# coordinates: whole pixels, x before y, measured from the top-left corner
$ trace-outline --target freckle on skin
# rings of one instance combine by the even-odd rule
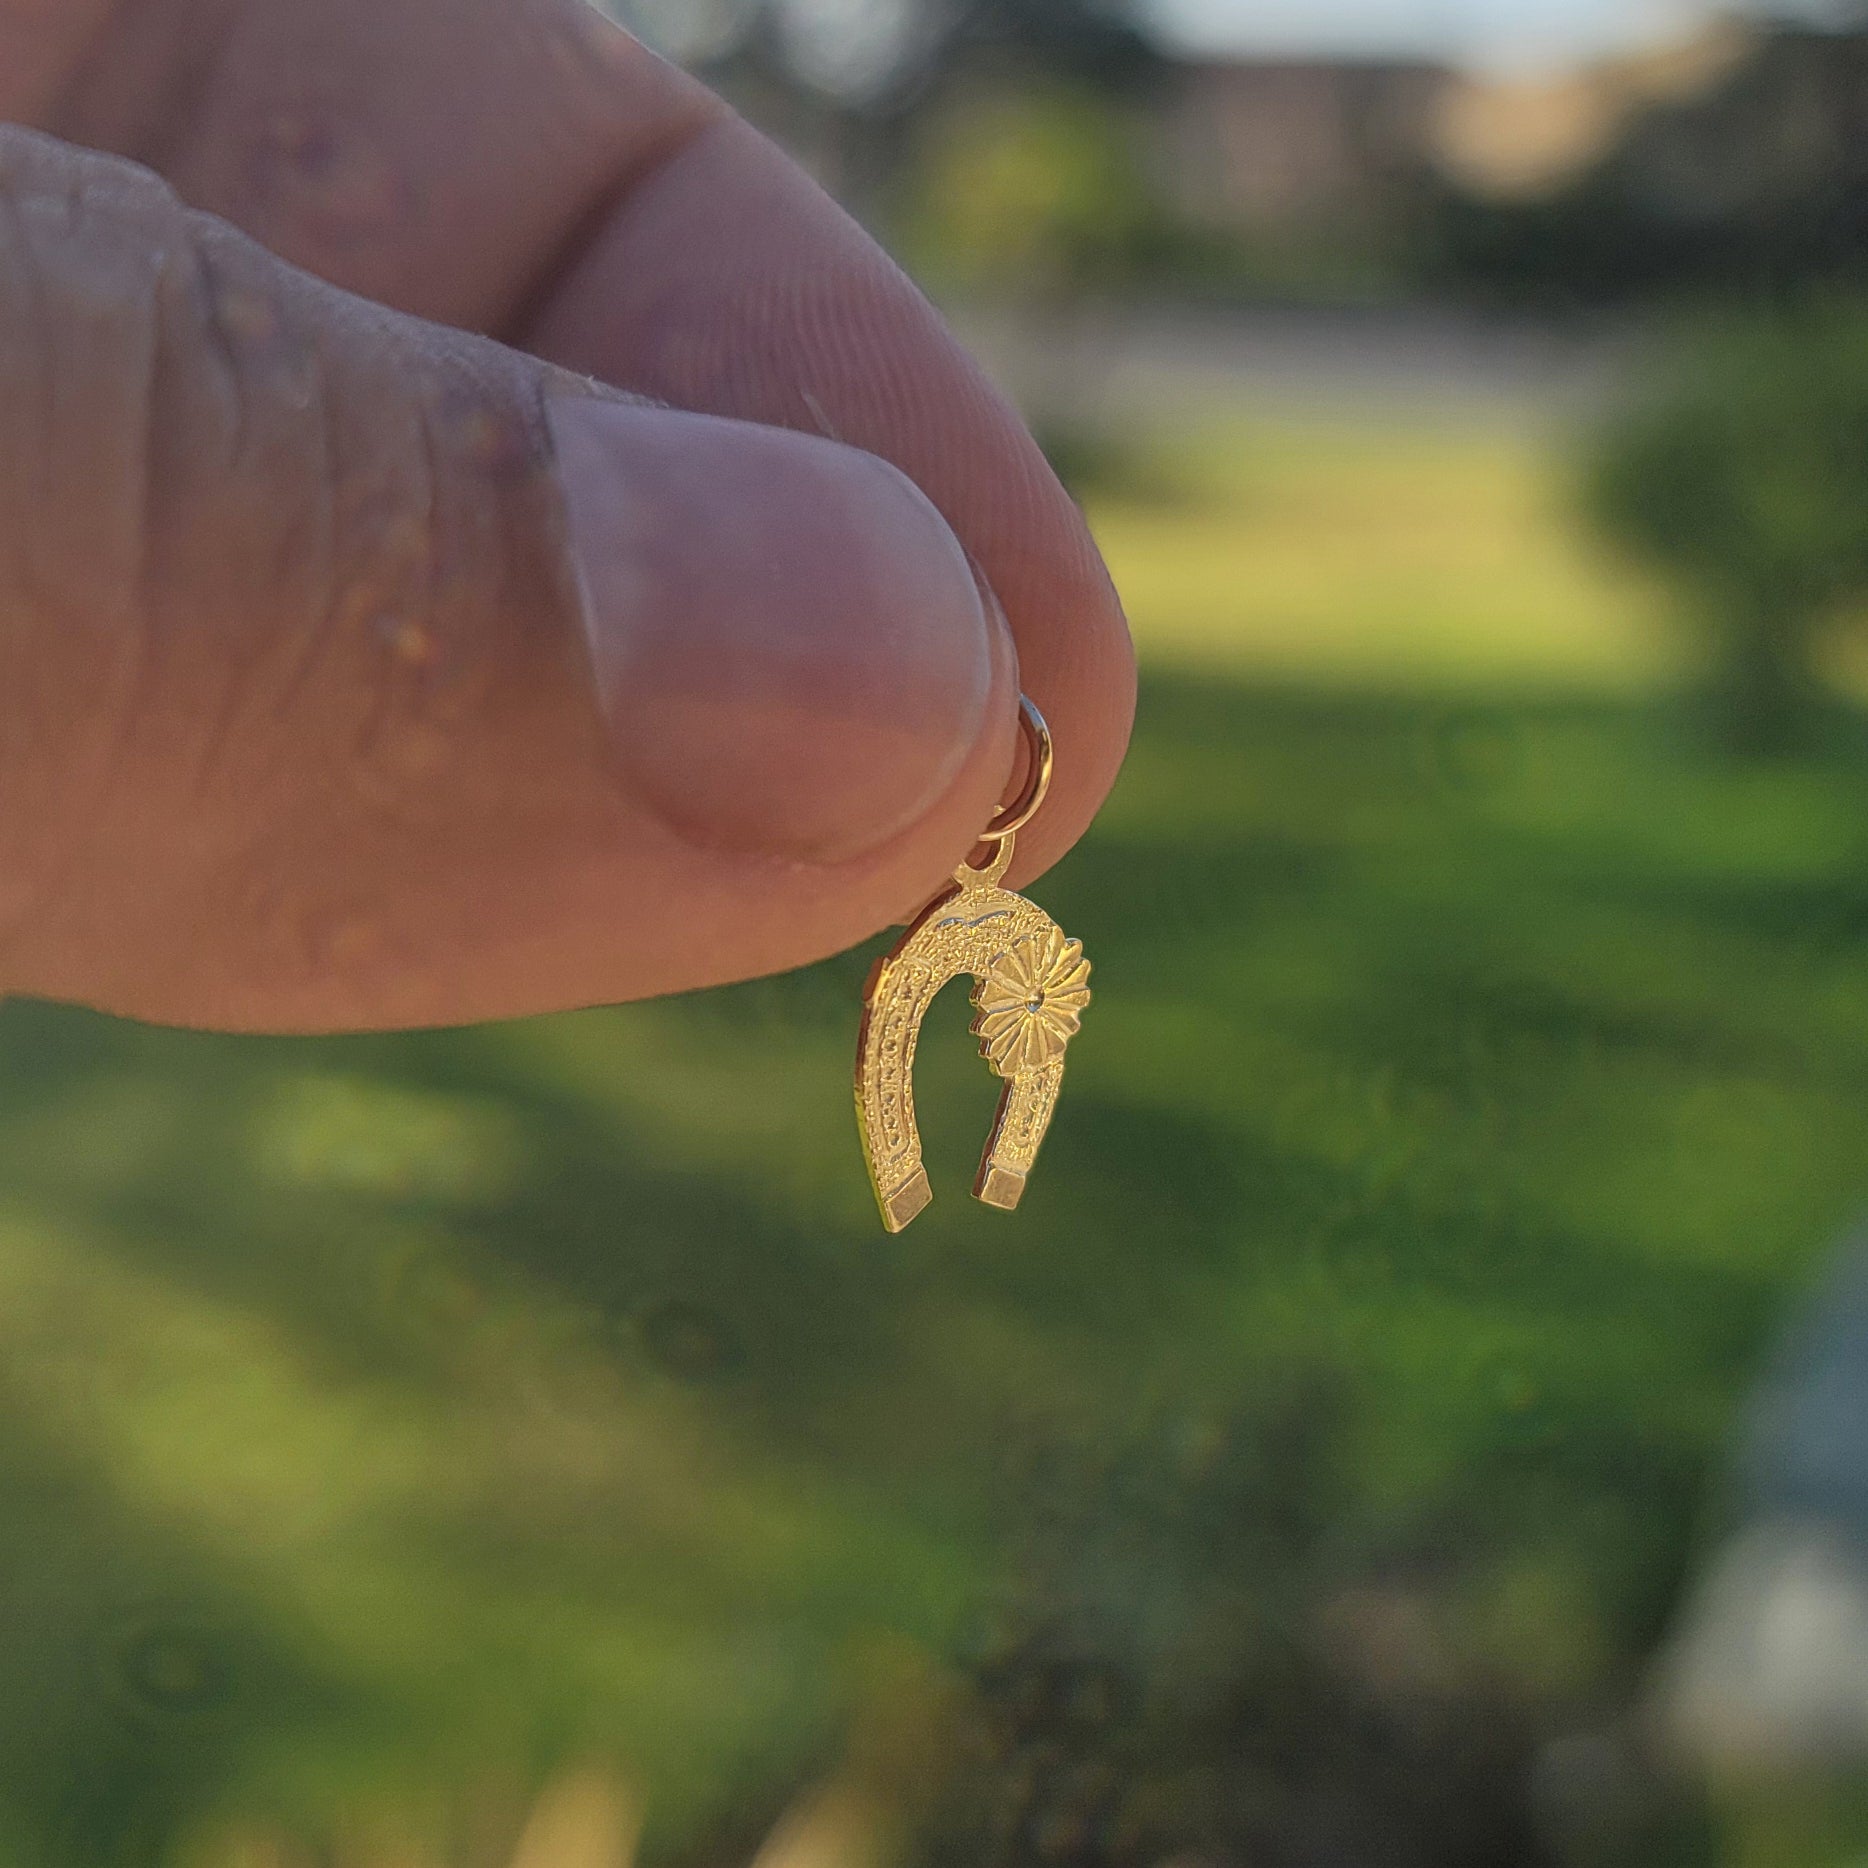
[[[434,631],[412,618],[391,614],[377,616],[374,629],[396,661],[412,669],[431,668],[439,658],[440,642]]]
[[[489,405],[476,403],[461,406],[443,415],[443,432],[453,454],[476,470],[492,478],[505,479],[538,463],[541,450],[522,422],[506,410]]]
[[[276,307],[265,296],[241,287],[227,287],[218,292],[215,301],[218,320],[230,336],[252,344],[268,344],[278,335],[279,323]]]
[[[275,111],[262,125],[253,154],[255,192],[269,207],[327,240],[346,242],[379,235],[416,219],[407,184],[375,140],[355,124],[327,111],[298,108]]]

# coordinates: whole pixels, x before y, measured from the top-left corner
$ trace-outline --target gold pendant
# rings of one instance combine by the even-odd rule
[[[1031,748],[1031,770],[1022,797],[981,836],[994,853],[983,869],[964,862],[954,874],[955,886],[931,903],[869,977],[856,1068],[856,1106],[865,1154],[884,1224],[891,1233],[902,1231],[933,1200],[914,1113],[912,1072],[921,1022],[938,992],[962,973],[974,977],[975,1033],[983,1056],[1005,1085],[974,1189],[981,1202],[1008,1211],[1017,1207],[1053,1113],[1062,1082],[1066,1047],[1091,999],[1088,962],[1078,941],[1068,939],[1045,911],[999,885],[1012,859],[1015,832],[1034,817],[1048,789],[1054,759],[1049,731],[1032,703],[1021,698],[1021,717]]]

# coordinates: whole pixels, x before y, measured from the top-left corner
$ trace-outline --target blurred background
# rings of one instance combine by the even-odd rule
[[[850,1120],[848,1070],[867,955],[702,999],[459,1033],[315,1043],[210,1040],[16,1002],[0,1018],[0,1865],[37,1868],[1854,1868],[1868,1861],[1868,1256],[1849,1247],[1868,1184],[1868,18],[1842,7],[1750,12],[1617,0],[629,0],[628,23],[721,86],[888,240],[981,349],[1087,507],[1132,611],[1145,677],[1134,761],[1097,832],[1040,892],[1096,960],[1098,993],[1045,1158],[1015,1222],[960,1197],[994,1099],[956,1003],[935,1010],[919,1084],[939,1204],[900,1240],[879,1233]]]

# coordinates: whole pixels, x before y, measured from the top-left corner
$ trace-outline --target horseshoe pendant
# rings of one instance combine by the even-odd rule
[[[885,1229],[901,1232],[933,1200],[914,1112],[912,1073],[921,1022],[938,992],[962,973],[975,979],[973,1032],[990,1067],[1006,1083],[973,1191],[981,1202],[1007,1212],[1017,1207],[1055,1108],[1064,1072],[1064,1053],[1091,998],[1082,943],[1069,939],[1043,909],[1000,886],[1013,854],[1013,833],[1034,815],[1050,779],[1051,752],[1048,728],[1027,700],[1022,709],[1034,751],[1027,793],[982,839],[996,848],[983,869],[962,863],[951,888],[929,906],[870,974],[858,1050],[854,1096],[865,1155]]]

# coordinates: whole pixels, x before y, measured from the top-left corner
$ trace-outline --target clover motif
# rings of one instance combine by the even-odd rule
[[[1053,927],[1025,937],[993,960],[974,990],[973,1001],[979,1013],[971,1029],[980,1038],[982,1054],[999,1077],[1009,1080],[1046,1068],[1062,1059],[1069,1039],[1080,1029],[1080,1016],[1092,997],[1087,983],[1091,969],[1080,943]]]

